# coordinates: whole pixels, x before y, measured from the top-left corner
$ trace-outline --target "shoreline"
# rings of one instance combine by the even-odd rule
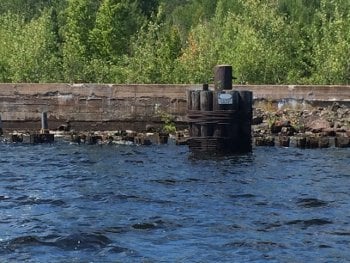
[[[350,108],[336,102],[327,107],[313,107],[309,104],[273,103],[254,103],[253,111],[252,130],[252,145],[256,147],[263,146],[273,146],[307,148],[325,148],[334,147],[345,148],[350,147]],[[177,125],[177,132],[171,134],[162,132],[161,128],[163,124],[161,122],[156,126],[149,126],[141,131],[129,129],[121,130],[99,130],[87,129],[83,131],[77,131],[67,126],[61,126],[62,129],[51,130],[49,134],[54,134],[56,138],[63,138],[67,141],[85,144],[134,144],[141,145],[166,144],[169,138],[174,140],[176,145],[186,145],[189,138],[186,122],[181,124],[181,130]],[[16,142],[30,142],[29,137],[34,132],[29,130],[8,131],[4,130],[4,134],[8,141],[15,141],[10,137],[14,135],[22,137]]]
[[[166,119],[170,119],[183,138],[186,138],[187,128],[187,110],[186,90],[202,89],[202,85],[151,84],[147,85],[81,84],[55,84],[15,83],[13,84],[0,84],[0,112],[1,122],[0,126],[6,134],[17,132],[23,134],[40,132],[41,112],[47,112],[48,126],[51,131],[62,131],[88,136],[95,133],[102,134],[109,130],[112,135],[117,132],[130,130],[135,134],[143,134],[141,137],[148,133],[161,131]],[[307,140],[304,144],[317,145],[314,141],[329,137],[331,142],[334,138],[342,138],[346,141],[350,136],[350,86],[330,86],[270,85],[233,85],[233,90],[243,90],[252,91],[254,96],[253,109],[253,137],[255,145],[286,145],[297,138],[302,137]],[[322,143],[318,142],[321,147],[327,147],[326,139],[322,139]],[[213,89],[213,85],[209,85],[209,89]]]
[[[130,129],[142,132],[148,124],[158,127],[162,125],[162,116],[167,115],[172,117],[177,126],[182,130],[186,124],[187,106],[186,91],[190,89],[202,89],[202,85],[196,84],[180,85],[170,84],[158,85],[154,84],[144,85],[135,84],[131,85],[97,84],[69,84],[65,83],[57,84],[15,83],[11,84],[0,84],[0,113],[4,129],[16,130],[31,130],[40,129],[40,114],[46,111],[50,129],[54,130],[68,122],[75,131],[93,130],[123,130]],[[350,108],[350,86],[321,86],[275,85],[233,85],[233,90],[245,90],[253,92],[255,109],[263,104],[272,105],[277,108],[279,104],[288,104],[294,107],[305,107],[309,105],[313,107],[327,107],[336,102]],[[209,89],[213,89],[213,85],[209,85]]]

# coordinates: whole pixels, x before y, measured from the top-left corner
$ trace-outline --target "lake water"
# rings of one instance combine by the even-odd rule
[[[350,149],[329,149],[305,150],[294,148],[255,148],[253,154],[213,159],[196,159],[191,156],[186,146],[169,145],[144,147],[140,146],[106,146],[73,145],[61,142],[50,145],[30,145],[0,144],[0,262],[338,262],[350,262]]]

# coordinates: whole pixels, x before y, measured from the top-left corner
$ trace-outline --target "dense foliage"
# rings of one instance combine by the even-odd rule
[[[0,82],[87,82],[110,83],[202,83],[210,81],[213,67],[218,64],[232,64],[238,83],[275,84],[349,84],[350,75],[350,1],[344,0],[171,0],[0,0]]]

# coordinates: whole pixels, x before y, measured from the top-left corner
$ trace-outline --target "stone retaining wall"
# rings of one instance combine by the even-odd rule
[[[0,112],[4,128],[11,129],[40,129],[40,122],[41,112],[48,111],[49,128],[54,129],[68,120],[74,130],[101,130],[128,129],[143,130],[148,122],[160,126],[162,114],[169,114],[174,115],[178,124],[185,124],[187,107],[186,102],[186,90],[196,88],[200,89],[202,85],[119,85],[97,84],[0,84]],[[234,86],[235,89],[253,91],[254,99],[259,100],[277,101],[288,99],[310,103],[321,102],[331,103],[336,101],[342,103],[350,104],[350,86],[273,86],[262,85],[256,86],[249,85],[245,86]]]

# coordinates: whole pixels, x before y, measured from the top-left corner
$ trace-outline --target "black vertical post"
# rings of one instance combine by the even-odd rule
[[[47,112],[42,112],[41,123],[41,133],[49,133],[48,126]]]
[[[194,111],[200,111],[200,90],[193,90],[191,93],[191,110]],[[195,137],[200,137],[201,135],[201,131],[200,124],[194,123],[192,126],[192,136]]]
[[[192,89],[191,91],[190,89],[186,91],[187,108],[187,110],[188,112],[192,110]],[[193,131],[192,133],[193,125],[190,121],[189,126],[189,133],[190,137],[193,137]]]
[[[3,129],[1,116],[0,114],[0,136],[4,135],[3,134]]]
[[[253,93],[250,91],[240,91],[239,94],[239,133],[240,138],[238,148],[239,146],[240,152],[250,152],[252,149],[252,131],[251,127],[252,123],[252,115]]]
[[[215,67],[214,68],[214,86],[215,90],[231,90],[232,88],[232,66],[230,65],[219,65]]]
[[[209,112],[213,110],[213,92],[208,90],[208,86],[204,84],[203,87],[203,91],[200,92],[200,109],[202,112],[202,114],[205,114],[205,112]],[[201,137],[205,137],[212,136],[213,131],[212,130],[212,126],[211,124],[206,122],[207,121],[203,121],[201,124]]]
[[[187,110],[192,110],[192,90],[188,89],[190,90],[186,90],[186,94],[187,106]]]

